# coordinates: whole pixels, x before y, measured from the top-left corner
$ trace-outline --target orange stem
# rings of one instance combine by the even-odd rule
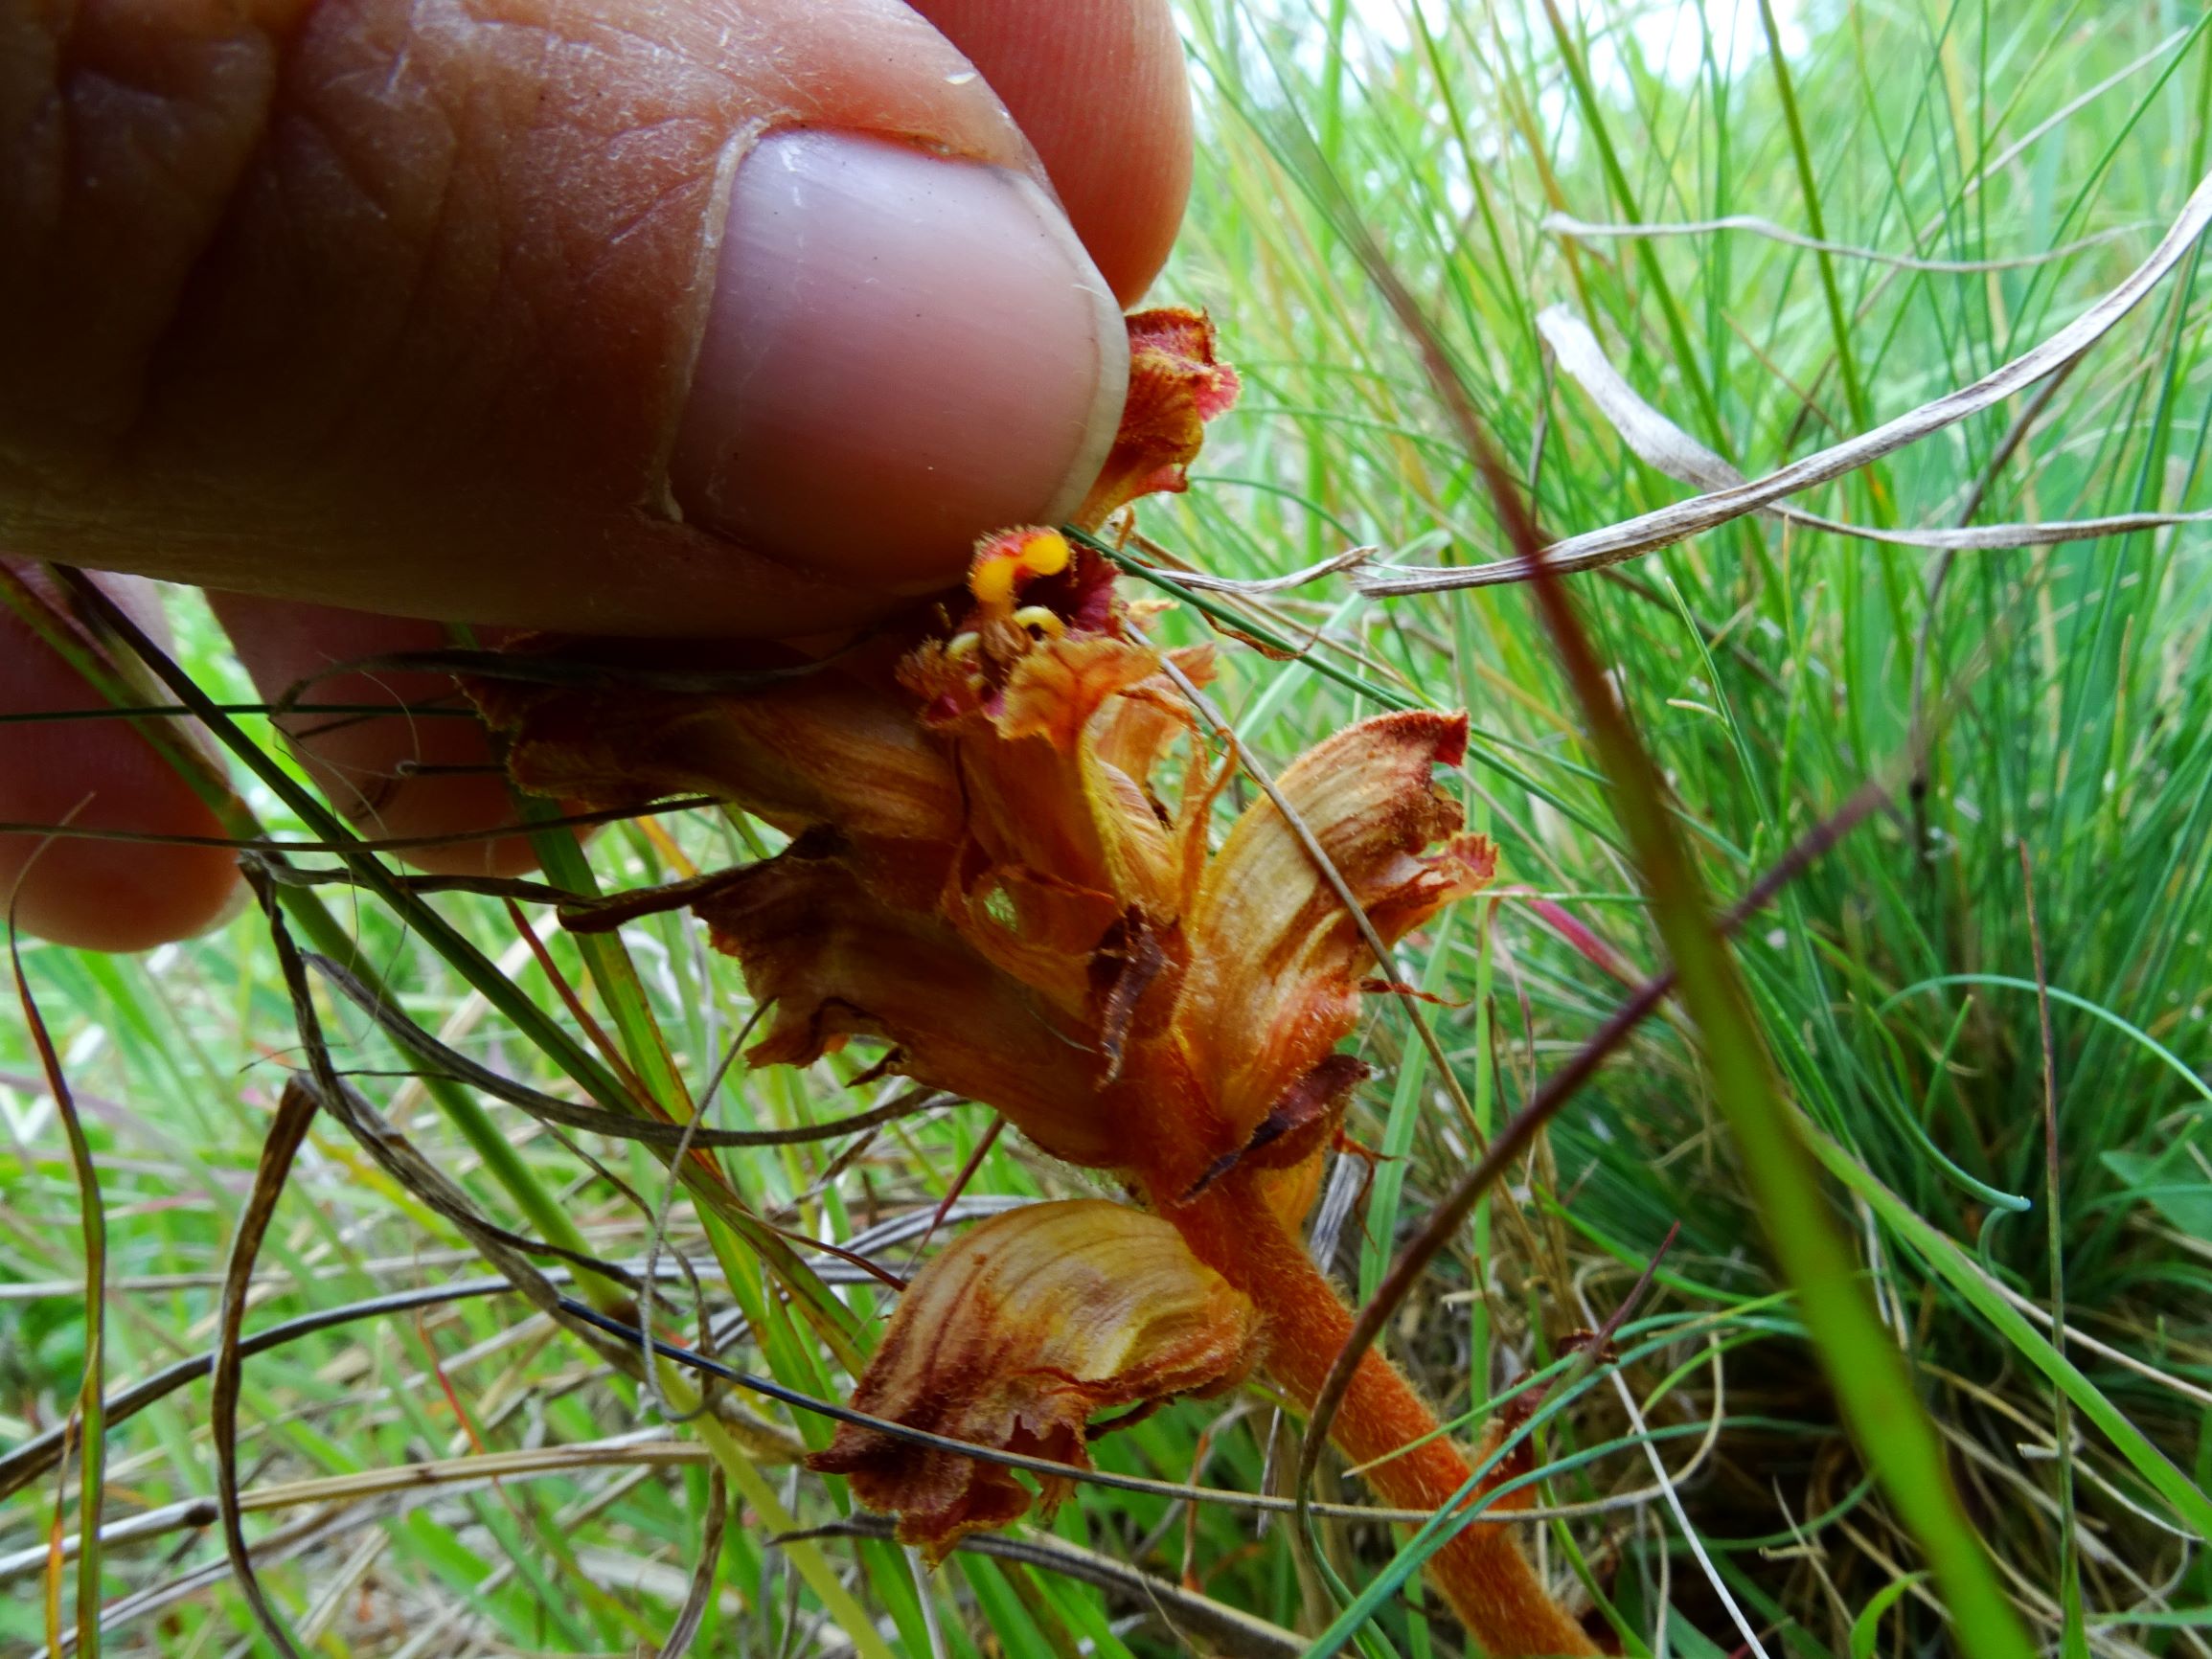
[[[1336,1355],[1351,1332],[1353,1314],[1250,1178],[1234,1171],[1191,1204],[1164,1209],[1196,1253],[1254,1301],[1266,1317],[1266,1370],[1289,1396],[1309,1411]],[[1426,1572],[1484,1650],[1495,1659],[1598,1652],[1586,1633],[1548,1594],[1505,1523],[1484,1521],[1469,1525],[1428,1560]],[[1389,1504],[1407,1509],[1440,1510],[1470,1481],[1473,1468],[1460,1448],[1438,1431],[1437,1416],[1405,1377],[1377,1350],[1363,1354],[1332,1428],[1332,1440],[1356,1465],[1387,1458],[1365,1471],[1365,1478]],[[1398,1457],[1387,1455],[1427,1436],[1435,1437]]]

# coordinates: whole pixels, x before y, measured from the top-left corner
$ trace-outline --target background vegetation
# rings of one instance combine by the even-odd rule
[[[2041,1640],[2078,1652],[2204,1652],[2212,1620],[2201,1494],[2212,1473],[2212,1169],[2205,1006],[2212,765],[2204,530],[2193,526],[1957,557],[1751,518],[1572,585],[1714,892],[1730,899],[1872,778],[1888,802],[1738,933],[1735,953],[1789,1102],[1830,1148],[1831,1195],[2010,1595]],[[1588,531],[1690,493],[1631,456],[1587,394],[1550,367],[1534,318],[1564,303],[1652,405],[1752,477],[1962,386],[2053,332],[2137,265],[2207,171],[2212,51],[2197,11],[2140,0],[1901,0],[1886,6],[1193,2],[1203,136],[1190,233],[1162,294],[1209,305],[1247,382],[1187,498],[1144,510],[1147,534],[1201,570],[1266,577],[1371,542],[1385,562],[1481,564],[1510,552],[1465,450],[1346,235],[1346,206],[1430,315],[1549,534]],[[1464,1230],[1385,1336],[1441,1402],[1472,1411],[1606,1315],[1676,1221],[1682,1230],[1621,1352],[1546,1429],[1544,1565],[1635,1652],[1908,1653],[1961,1641],[1837,1418],[1679,1012],[1648,1020]],[[633,1384],[512,1295],[459,1295],[490,1272],[446,1221],[324,1119],[276,1207],[247,1329],[370,1302],[377,1307],[246,1361],[237,1460],[265,1584],[299,1636],[333,1655],[653,1651],[683,1602],[715,1507],[701,1447]],[[1362,1038],[1376,1071],[1351,1127],[1384,1162],[1348,1165],[1334,1261],[1363,1297],[1479,1145],[1663,958],[1608,787],[1524,586],[1374,602],[1333,578],[1263,602],[1294,661],[1227,646],[1223,703],[1248,743],[1277,762],[1373,705],[1345,681],[1474,714],[1466,799],[1505,852],[1500,898],[1465,906],[1404,951],[1467,1102],[1463,1115],[1390,1008]],[[757,1444],[734,1489],[697,1651],[754,1654],[1301,1651],[1296,1639],[1212,1631],[1201,1606],[1083,1580],[1072,1545],[1311,1637],[1336,1612],[1274,1526],[1231,1504],[1087,1488],[1007,1557],[964,1553],[932,1577],[881,1539],[844,1536],[844,1496]],[[27,944],[22,963],[76,1097],[99,1177],[108,1389],[211,1348],[222,1264],[299,1041],[263,918],[250,913],[194,943],[122,962]],[[453,1047],[508,1076],[560,1088],[559,1045],[608,1046],[666,1102],[700,1097],[749,1011],[736,973],[683,918],[651,919],[590,947],[488,897],[436,896],[446,938],[382,896],[335,889],[327,929]],[[2206,298],[2195,255],[2050,389],[1963,422],[1796,505],[1869,528],[2038,521],[2209,508]],[[627,1261],[643,1255],[668,1168],[636,1144],[555,1138],[516,1111],[402,1075],[413,1063],[341,1003],[323,1009],[336,1062],[494,1220]],[[97,1577],[112,1652],[230,1655],[261,1648],[213,1528],[208,1385],[193,1382],[108,1434]],[[87,1263],[77,1174],[26,1024],[0,1028],[0,1454],[68,1417],[87,1359]],[[907,1269],[936,1204],[1078,1191],[1080,1179],[956,1109],[847,1139],[719,1155],[731,1188],[758,1216]],[[813,1396],[843,1396],[839,1361],[773,1291],[827,1278],[867,1333],[886,1303],[842,1262],[764,1261],[679,1193],[667,1241],[751,1328],[724,1356]],[[1099,1446],[1106,1468],[1254,1493],[1285,1466],[1273,1407],[1254,1394],[1174,1407]],[[79,1494],[51,1471],[0,1504],[0,1654],[34,1650],[75,1585],[47,1546],[79,1529]],[[756,830],[700,811],[603,830],[588,854],[603,888],[640,886],[756,855]],[[856,1060],[721,1079],[715,1109],[733,1126],[795,1126],[849,1113]],[[196,602],[178,596],[184,663],[217,698],[252,698]],[[1360,1640],[1415,1657],[1459,1643],[1415,1597],[1381,1605]],[[1322,1536],[1347,1581],[1372,1582],[1398,1545],[1383,1527],[1330,1521]],[[247,797],[273,831],[323,833],[263,781]],[[2052,1001],[2047,1064],[2025,879],[2032,880]],[[2073,1371],[2052,1383],[2049,1307],[2063,1290]],[[1550,218],[1684,228],[1638,239],[1562,231]],[[1755,215],[1830,251],[1710,221]],[[811,1444],[819,1420],[755,1402]]]

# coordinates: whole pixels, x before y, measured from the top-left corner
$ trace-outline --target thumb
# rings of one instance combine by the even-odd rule
[[[948,578],[979,531],[1055,515],[1080,496],[1112,435],[1127,366],[1116,305],[990,84],[929,23],[893,0],[89,0],[64,9],[0,0],[0,542],[12,552],[268,595],[450,620],[613,631],[750,632],[835,625]]]

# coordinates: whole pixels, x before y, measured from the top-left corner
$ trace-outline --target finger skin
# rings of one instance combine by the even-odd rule
[[[771,126],[809,125],[887,135],[942,154],[1030,170],[1032,152],[991,88],[939,33],[896,0],[84,0],[75,8],[0,0],[0,165],[11,171],[0,227],[0,537],[23,552],[246,591],[424,616],[631,631],[757,632],[844,622],[886,602],[851,580],[826,581],[679,522],[664,476],[701,329],[727,180],[752,142]]]
[[[998,94],[1034,147],[1078,234],[1125,306],[1134,305],[1158,274],[1181,221],[1193,172],[1193,125],[1186,60],[1167,0],[1056,0],[1041,9],[1034,0],[915,0],[916,7],[969,57]]]
[[[12,895],[17,928],[56,943],[107,951],[136,951],[198,933],[222,919],[240,894],[235,856],[229,851],[0,833],[0,901]],[[225,834],[220,820],[161,754],[124,720],[0,723],[0,821],[212,837]],[[24,714],[104,707],[105,701],[11,603],[0,603],[0,709]],[[150,585],[131,578],[107,578],[103,584],[141,625],[167,639]],[[59,601],[57,591],[42,580],[37,587],[50,603]],[[9,564],[17,579],[35,581],[37,573]],[[46,625],[70,626],[50,607]],[[21,600],[22,587],[0,587]]]
[[[472,832],[518,822],[513,803],[484,729],[475,719],[435,715],[359,718],[308,714],[280,718],[296,754],[326,797],[358,832],[370,838],[435,836]],[[263,698],[274,702],[295,692],[307,704],[391,703],[399,707],[469,708],[450,675],[411,671],[329,672],[344,664],[395,653],[445,648],[453,643],[443,625],[237,595],[209,594],[210,603],[237,646],[239,658]],[[398,855],[414,867],[436,874],[513,875],[536,867],[536,859],[525,835],[405,850]],[[475,772],[407,775],[408,767],[479,767]]]

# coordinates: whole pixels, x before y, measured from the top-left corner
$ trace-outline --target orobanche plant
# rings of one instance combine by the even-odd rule
[[[1492,879],[1496,855],[1432,779],[1466,744],[1465,714],[1395,713],[1357,723],[1307,752],[1214,844],[1208,830],[1236,758],[1210,742],[1188,693],[1212,672],[1207,648],[1165,651],[1147,636],[1148,607],[1117,594],[1112,563],[1051,528],[1015,528],[983,541],[962,593],[827,659],[718,654],[718,663],[754,670],[734,690],[696,693],[486,680],[474,688],[523,787],[603,807],[699,791],[741,807],[791,837],[778,856],[696,883],[683,893],[773,1018],[752,1060],[804,1066],[855,1035],[890,1045],[876,1067],[994,1108],[1046,1153],[1112,1177],[1127,1198],[1041,1203],[994,1218],[938,1254],[909,1286],[854,1398],[858,1409],[907,1427],[1084,1466],[1095,1418],[1224,1389],[1256,1373],[1309,1408],[1351,1328],[1350,1312],[1299,1237],[1362,1063],[1340,1052],[1379,966],[1373,953]],[[1163,309],[1132,316],[1129,412],[1105,473],[1078,518],[1094,528],[1139,494],[1182,488],[1203,426],[1238,391],[1202,314]],[[931,1554],[1026,1513],[1032,1495],[1002,1466],[850,1424],[814,1459]],[[1430,1510],[1487,1488],[1399,1370],[1368,1352],[1333,1423],[1334,1440],[1392,1503]],[[1589,1638],[1548,1596],[1501,1519],[1471,1524],[1429,1563],[1432,1577],[1483,1647],[1494,1654],[1591,1653]]]

